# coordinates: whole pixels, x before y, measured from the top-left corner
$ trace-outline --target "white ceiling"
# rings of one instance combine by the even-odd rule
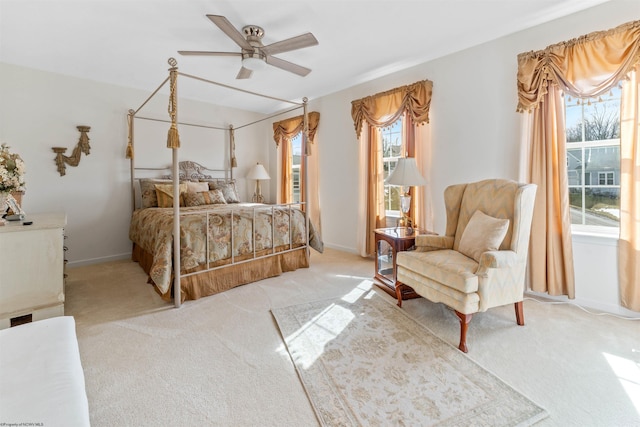
[[[300,101],[303,96],[313,99],[361,83],[603,3],[609,0],[413,0],[378,1],[364,0],[78,0],[0,0],[0,61],[92,80],[152,91],[167,77],[167,58],[176,57],[181,72],[279,98]],[[239,47],[207,18],[206,14],[224,15],[238,30],[251,23],[265,29],[264,45],[312,31],[320,45],[281,54],[276,56],[312,69],[308,76],[301,77],[273,67],[257,72],[248,80],[235,80],[241,61],[236,57],[190,57],[177,55],[177,50],[239,51]],[[180,78],[180,96],[258,112],[271,112],[284,107],[281,103],[261,100],[232,91]]]

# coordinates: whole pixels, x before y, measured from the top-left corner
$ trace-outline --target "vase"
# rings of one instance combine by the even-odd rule
[[[6,192],[0,192],[0,215],[2,215],[7,212],[8,209],[7,200],[10,193]]]
[[[23,192],[19,191],[15,192],[0,192],[0,214],[2,215],[6,213],[13,214],[17,214],[21,213],[21,205]],[[17,212],[11,207],[17,208]]]
[[[24,191],[12,191],[10,194],[12,195],[16,202],[19,207],[22,207],[22,198],[24,194]]]

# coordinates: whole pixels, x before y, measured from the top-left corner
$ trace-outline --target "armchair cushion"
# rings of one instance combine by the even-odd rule
[[[476,210],[472,216],[464,230],[458,247],[458,251],[478,262],[484,252],[497,250],[505,238],[509,225],[509,219],[494,218],[485,214],[481,210]]]
[[[439,250],[427,252],[407,251],[399,252],[396,260],[399,272],[406,269],[439,283],[445,283],[450,287],[462,293],[467,294],[473,293],[478,291],[478,277],[475,273],[478,268],[478,263],[456,251],[452,250]]]

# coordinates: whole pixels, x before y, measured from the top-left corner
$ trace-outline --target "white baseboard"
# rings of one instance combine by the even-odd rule
[[[71,268],[102,263],[121,260],[126,259],[131,259],[132,254],[130,252],[121,254],[103,257],[87,259],[83,260],[71,261],[67,263],[67,267]]]
[[[525,291],[525,297],[529,297],[544,301],[556,303],[563,303],[575,305],[587,310],[601,313],[605,313],[630,318],[636,318],[640,319],[640,313],[625,308],[618,305],[585,299],[575,298],[577,299],[570,299],[565,296],[551,296],[547,294],[530,291]]]
[[[349,253],[350,253],[358,255],[360,253],[354,248],[344,247],[344,246],[328,243],[324,243],[324,247]]]

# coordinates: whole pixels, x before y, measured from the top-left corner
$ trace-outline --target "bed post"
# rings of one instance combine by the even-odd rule
[[[168,133],[167,147],[172,150],[172,169],[173,191],[173,260],[174,282],[174,304],[177,309],[181,306],[181,290],[180,277],[181,273],[180,256],[180,203],[178,159],[178,151],[180,144],[177,126],[177,61],[173,58],[169,58],[168,62],[171,66],[170,70],[170,88],[169,111],[171,119],[171,126]]]
[[[134,119],[135,111],[129,108],[127,117],[128,127],[128,142],[126,152],[126,158],[130,158],[130,180],[132,208],[132,212],[136,209],[135,196],[135,174],[134,151]]]
[[[230,172],[230,179],[233,179],[233,168],[238,166],[237,165],[237,161],[235,155],[235,142],[234,129],[233,125],[229,125],[229,132],[230,136],[229,140],[230,146],[230,168],[229,166]]]
[[[306,232],[305,231],[306,249],[306,256],[308,260],[310,255],[309,240],[310,221],[309,214],[308,183],[308,171],[307,169],[309,149],[308,144],[309,131],[308,114],[307,108],[308,98],[304,96],[303,101],[303,122],[302,145],[302,168],[304,176],[302,182],[304,183],[303,192],[303,198],[305,205],[303,205],[303,210],[305,214]]]

